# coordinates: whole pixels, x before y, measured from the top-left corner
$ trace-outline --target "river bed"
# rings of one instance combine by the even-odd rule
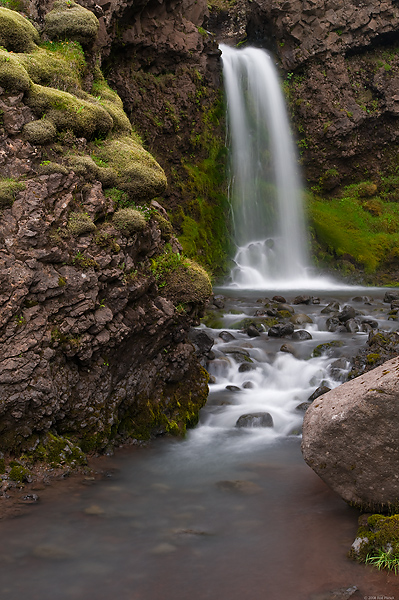
[[[122,449],[106,461],[108,475],[99,481],[63,482],[39,501],[26,515],[0,522],[0,598],[7,600],[108,600],[115,597],[119,600],[243,600],[325,600],[333,589],[358,587],[355,597],[399,597],[399,587],[396,576],[348,560],[347,553],[356,533],[358,512],[348,506],[320,480],[304,462],[300,450],[300,433],[303,411],[297,409],[319,385],[338,386],[350,359],[367,340],[368,332],[332,333],[325,330],[326,315],[320,312],[332,300],[353,305],[365,320],[378,320],[380,329],[395,330],[398,322],[388,319],[389,305],[383,302],[384,290],[341,290],[311,292],[321,303],[295,306],[295,313],[305,313],[314,321],[300,326],[311,334],[311,339],[299,341],[272,338],[265,332],[253,338],[233,327],[243,318],[251,317],[266,303],[263,293],[219,290],[225,297],[224,308],[217,311],[222,321],[220,329],[201,328],[215,339],[214,360],[207,364],[213,380],[207,405],[201,412],[200,424],[183,440],[160,439],[146,447]],[[267,411],[273,418],[273,427],[236,427],[236,421],[242,414]],[[333,340],[345,342],[329,355],[311,357],[315,347]],[[249,370],[242,370],[238,350],[248,354],[252,362]],[[295,354],[279,351],[283,343],[290,341]],[[221,330],[229,332],[236,339],[225,342],[220,337]],[[283,292],[289,302],[300,292]],[[331,364],[339,359],[341,368],[331,370]]]

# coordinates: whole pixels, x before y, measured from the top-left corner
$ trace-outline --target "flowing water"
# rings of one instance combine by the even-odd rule
[[[271,56],[263,50],[249,47],[241,50],[221,45],[224,83],[226,92],[229,139],[231,158],[230,196],[232,208],[234,239],[237,249],[235,257],[235,267],[232,272],[232,283],[244,288],[263,288],[271,279],[276,283],[290,281],[293,286],[300,287],[307,277],[308,257],[301,196],[302,192],[295,152],[278,77]]]
[[[265,331],[253,339],[236,328],[242,318],[251,318],[266,302],[265,296],[248,290],[244,297],[239,291],[225,296],[225,307],[215,311],[221,321],[219,329],[202,328],[215,339],[214,358],[208,366],[213,377],[208,404],[201,412],[200,424],[184,440],[162,439],[145,448],[125,449],[106,461],[110,476],[100,482],[63,483],[49,492],[35,492],[43,498],[25,515],[0,523],[0,598],[6,600],[108,600],[116,596],[120,600],[241,600],[246,597],[252,600],[324,600],[323,592],[356,585],[363,596],[395,596],[395,577],[349,560],[346,555],[355,536],[358,513],[327,488],[302,460],[300,449],[300,431],[303,412],[296,408],[323,382],[333,387],[339,384],[348,367],[347,361],[367,339],[367,333],[328,333],[323,308],[334,298],[342,305],[348,301],[348,291],[321,296],[321,303],[295,306],[296,312],[306,313],[313,321],[303,326],[313,338],[302,341],[290,340],[295,356],[279,350],[286,340],[270,338]],[[366,296],[350,302],[361,313],[360,320],[377,320],[382,329],[396,328],[397,322],[387,320],[389,305],[382,303],[384,290],[362,290]],[[239,415],[261,411],[272,414],[274,428],[236,428]],[[330,356],[311,357],[315,346],[333,340],[345,342]],[[241,370],[243,352],[251,359],[250,370]],[[224,342],[222,331],[236,338]]]
[[[350,359],[364,343],[374,320],[386,331],[398,326],[387,318],[389,307],[383,303],[384,290],[355,290],[308,278],[298,178],[295,172],[292,145],[271,58],[260,50],[248,49],[238,52],[223,47],[223,59],[230,111],[229,125],[234,152],[231,194],[234,210],[237,251],[230,286],[222,290],[224,309],[215,309],[213,329],[202,327],[214,340],[213,358],[207,366],[213,381],[206,407],[201,412],[200,423],[184,440],[160,439],[147,447],[121,450],[106,462],[109,476],[100,481],[65,482],[38,495],[43,497],[21,517],[0,522],[0,600],[12,600],[170,600],[324,600],[331,597],[329,591],[357,586],[362,598],[399,598],[395,576],[350,561],[346,556],[356,532],[358,516],[309,469],[300,456],[300,437],[303,412],[300,407],[321,383],[332,388],[341,383],[350,367]],[[317,285],[323,290],[312,290],[313,302],[295,309],[307,317],[301,327],[306,339],[275,339],[265,331],[249,338],[241,321],[257,319],[270,297],[284,289],[289,303],[300,292],[299,285],[309,289]],[[357,333],[329,333],[323,308],[333,299],[343,305],[349,300],[358,311]],[[268,413],[269,427],[237,427],[236,422],[242,415]],[[313,349],[330,341],[343,342],[319,356],[313,356]]]

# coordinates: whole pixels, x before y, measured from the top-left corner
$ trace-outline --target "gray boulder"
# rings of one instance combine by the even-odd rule
[[[273,427],[273,418],[269,413],[265,412],[254,413],[241,415],[238,419],[236,423],[236,427],[250,427],[248,428],[257,427]]]
[[[306,412],[303,427],[302,453],[307,464],[333,489],[347,502],[366,510],[383,511],[399,502],[399,446],[398,441],[399,399],[398,389],[399,377],[399,356],[373,370],[332,390],[316,400]]]

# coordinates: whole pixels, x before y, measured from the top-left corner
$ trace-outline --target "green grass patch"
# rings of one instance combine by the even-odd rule
[[[308,201],[309,220],[316,239],[323,250],[332,257],[351,257],[369,273],[373,273],[385,262],[396,258],[399,254],[399,204],[392,202],[386,201],[386,195],[368,197],[365,190],[377,189],[360,184],[345,188],[340,198],[334,198],[326,200],[316,195],[309,196]]]

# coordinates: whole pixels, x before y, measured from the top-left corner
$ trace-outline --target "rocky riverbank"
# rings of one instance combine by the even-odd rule
[[[195,422],[207,396],[207,375],[199,364],[186,332],[198,322],[211,291],[209,276],[201,267],[183,257],[166,212],[157,201],[150,202],[166,189],[166,177],[161,167],[143,147],[123,110],[121,99],[107,85],[94,59],[100,25],[93,13],[73,2],[60,0],[45,17],[43,39],[28,19],[16,12],[1,7],[0,96],[2,123],[0,134],[0,271],[1,277],[0,358],[0,411],[1,453],[25,454],[26,464],[16,465],[14,480],[25,480],[30,461],[44,460],[50,463],[77,465],[85,461],[84,454],[130,438],[143,439],[167,432],[179,435]]]

